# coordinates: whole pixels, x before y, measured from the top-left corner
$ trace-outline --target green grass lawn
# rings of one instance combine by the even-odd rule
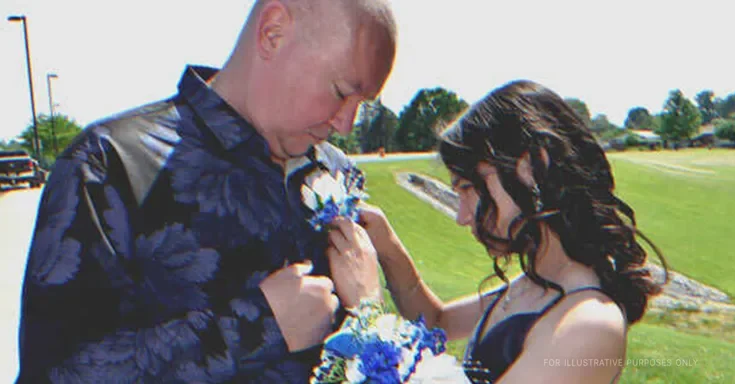
[[[708,337],[686,334],[664,327],[645,324],[640,324],[632,327],[630,333],[626,368],[620,383],[667,383],[732,383],[735,376],[735,368],[732,363],[735,359],[735,344],[726,342],[714,337]]]
[[[735,247],[735,236],[730,236],[733,226],[729,225],[735,209],[730,202],[735,193],[735,151],[713,150],[686,150],[677,152],[630,152],[610,154],[620,195],[635,209],[639,226],[663,251],[672,269],[719,288],[735,297],[735,263],[729,262],[730,250]],[[367,173],[370,202],[381,207],[412,254],[423,277],[436,293],[445,300],[476,292],[480,282],[492,272],[492,263],[482,246],[476,243],[468,229],[457,226],[452,219],[433,209],[396,184],[394,174],[401,171],[419,172],[447,181],[449,176],[439,162],[427,160],[361,164],[361,168]],[[732,338],[717,337],[717,333],[682,328],[680,317],[649,315],[643,323],[632,328],[629,340],[629,360],[672,359],[672,366],[654,367],[628,364],[622,383],[729,383],[735,372],[730,362],[735,356],[735,345]],[[464,342],[450,343],[450,352],[459,357],[464,349]],[[718,329],[733,329],[734,322],[728,317]]]
[[[735,211],[735,151],[723,150],[687,150],[676,152],[631,152],[612,154],[611,159],[620,196],[635,209],[640,229],[650,237],[662,250],[672,269],[724,291],[731,297],[735,297],[735,265],[732,261],[732,251],[735,247],[734,225]]]

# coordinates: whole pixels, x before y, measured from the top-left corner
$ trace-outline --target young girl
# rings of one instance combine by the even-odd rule
[[[636,228],[633,210],[615,195],[611,169],[602,149],[578,115],[556,94],[543,86],[527,81],[516,81],[493,91],[475,105],[440,137],[439,154],[451,174],[452,186],[459,196],[460,204],[456,219],[458,225],[470,227],[475,238],[484,245],[494,259],[496,274],[507,283],[504,287],[491,293],[443,303],[422,281],[408,253],[380,210],[366,205],[362,214],[363,225],[376,251],[394,300],[402,316],[412,319],[423,313],[429,326],[443,327],[450,339],[469,338],[464,364],[467,376],[475,383],[616,383],[625,362],[627,328],[643,316],[649,298],[662,290],[644,267],[647,255],[637,239],[642,236]],[[333,256],[356,255],[355,249],[366,245],[343,240],[359,238],[347,232],[363,230],[342,222],[338,231],[331,231]],[[518,261],[523,272],[519,278],[508,282],[498,261],[503,258]],[[335,281],[339,295],[348,290],[349,282]]]

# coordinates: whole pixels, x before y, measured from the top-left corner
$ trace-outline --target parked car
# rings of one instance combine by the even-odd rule
[[[31,188],[37,188],[44,184],[46,180],[47,171],[42,168],[35,159],[31,158],[26,151],[0,151],[0,187],[16,187],[22,184],[27,184]]]

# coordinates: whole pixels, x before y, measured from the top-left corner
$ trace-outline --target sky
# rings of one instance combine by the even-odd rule
[[[642,106],[659,113],[671,89],[679,88],[691,99],[700,91],[708,88],[721,97],[735,92],[735,53],[730,36],[735,4],[732,0],[614,0],[515,0],[511,1],[465,0],[396,0],[392,1],[399,29],[399,44],[395,67],[383,92],[383,102],[398,114],[421,88],[445,87],[472,103],[502,84],[520,78],[538,81],[566,97],[578,98],[586,102],[593,116],[604,112],[612,122],[621,125],[631,107]],[[186,64],[223,65],[252,6],[252,0],[211,0],[205,3],[164,0],[93,1],[89,0],[1,0],[0,11],[0,140],[15,137],[32,121],[22,25],[5,21],[8,15],[27,15],[37,114],[48,114],[49,108],[46,75],[53,72],[59,77],[51,82],[56,111],[70,116],[83,125],[112,114],[173,95]]]

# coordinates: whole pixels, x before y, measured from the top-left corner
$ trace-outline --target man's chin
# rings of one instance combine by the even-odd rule
[[[298,158],[307,155],[314,145],[310,144],[308,144],[310,145],[297,147],[295,146],[292,148],[284,148],[284,153],[287,157],[288,158]]]

